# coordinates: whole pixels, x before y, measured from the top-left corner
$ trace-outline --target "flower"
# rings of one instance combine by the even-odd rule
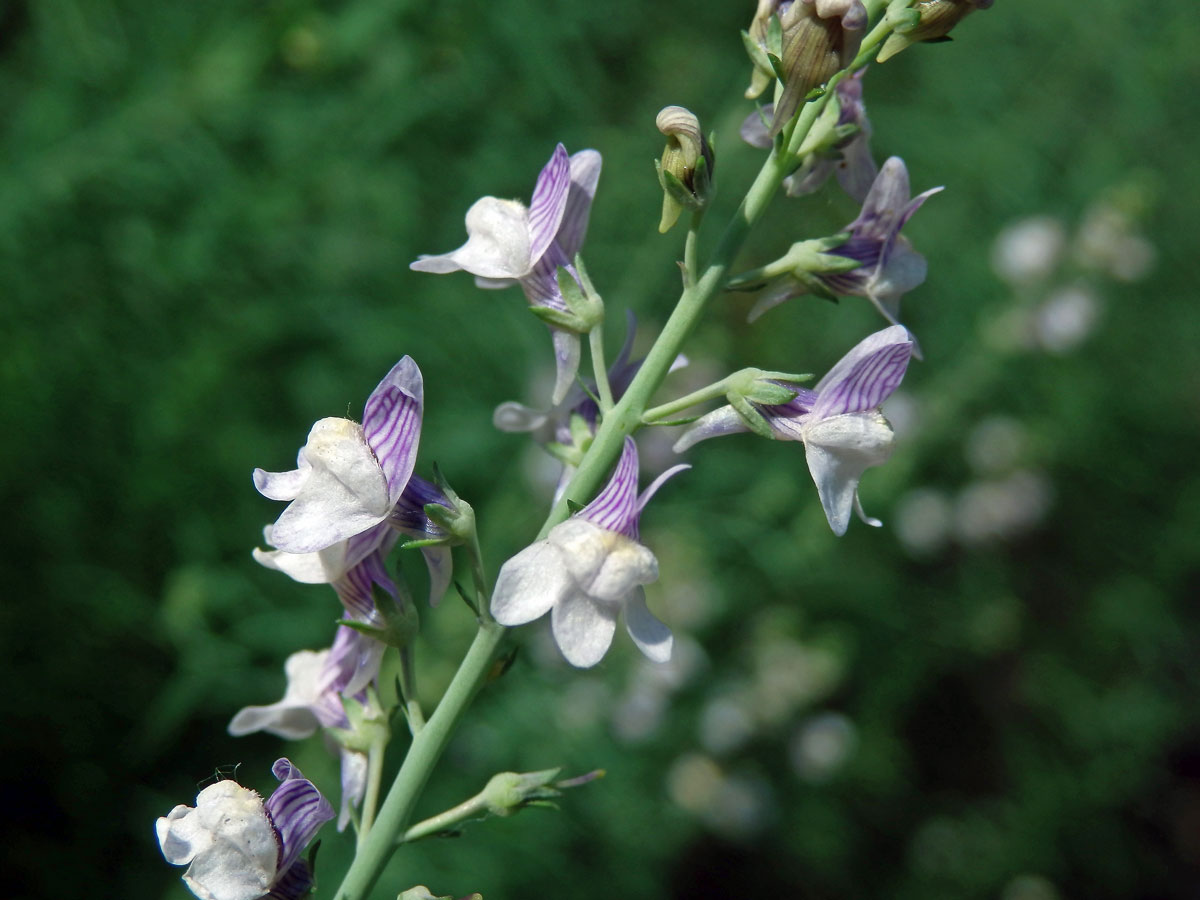
[[[257,468],[254,472],[254,485],[265,497],[291,502],[271,528],[268,540],[278,549],[295,555],[318,552],[368,531],[388,519],[412,476],[420,433],[423,404],[423,385],[421,372],[411,357],[401,358],[366,401],[362,425],[343,418],[324,418],[315,424],[298,456],[298,469],[274,474]]]
[[[198,794],[195,808],[180,805],[156,821],[155,830],[163,855],[170,864],[189,866],[182,879],[200,900],[256,900],[267,896],[284,900],[299,900],[313,886],[308,864],[299,857],[321,826],[335,815],[330,804],[288,759],[280,758],[271,769],[281,783],[265,802],[258,793],[227,779],[208,786]]]
[[[464,270],[476,276],[477,285],[484,288],[502,288],[517,282],[533,306],[549,308],[563,313],[569,311],[557,282],[558,267],[565,267],[579,283],[573,262],[583,243],[602,164],[599,152],[588,149],[569,156],[561,142],[539,174],[529,207],[519,202],[486,196],[475,202],[466,213],[467,242],[456,250],[440,255],[424,255],[410,265],[413,270],[441,274]],[[558,374],[553,402],[558,404],[571,385],[578,367],[581,350],[578,334],[551,325]]]
[[[945,39],[949,32],[967,15],[976,9],[986,9],[992,6],[994,0],[918,0],[907,14],[913,21],[906,25],[898,25],[885,42],[876,60],[881,63],[917,42]]]
[[[553,637],[568,662],[581,669],[597,664],[610,647],[619,613],[623,615],[628,632],[640,650],[653,661],[664,662],[670,658],[673,638],[668,628],[648,611],[642,586],[658,579],[657,561],[652,552],[638,542],[638,521],[643,508],[665,480],[688,466],[676,466],[661,475],[639,496],[637,492],[638,455],[635,443],[628,436],[612,479],[590,504],[551,530],[546,538],[525,548],[501,567],[490,606],[496,622],[508,626],[524,624],[550,612]]]
[[[867,523],[878,527],[881,523],[864,515],[858,496],[858,484],[865,469],[885,462],[893,450],[894,434],[878,407],[898,388],[914,350],[913,338],[902,326],[892,326],[869,336],[847,353],[812,390],[784,384],[797,394],[789,403],[773,406],[751,405],[767,422],[776,439],[804,442],[807,462],[830,526],[839,537],[846,532],[852,508]],[[676,453],[684,451],[703,439],[751,430],[731,405],[706,414],[694,423],[675,444]]]
[[[343,696],[365,702],[367,687],[378,680],[380,664],[385,647],[381,642],[346,626],[339,626],[332,647],[320,651],[302,650],[289,656],[285,664],[287,684],[283,698],[271,705],[245,707],[229,722],[228,732],[235,737],[262,731],[290,740],[308,738],[322,728],[345,729],[351,726],[342,701]],[[367,757],[359,750],[341,746],[339,750],[342,774],[342,802],[337,827],[340,832],[349,821],[350,809],[361,801],[366,785]]]
[[[807,195],[817,191],[835,172],[842,189],[859,204],[863,203],[878,173],[878,167],[870,153],[869,142],[872,131],[863,100],[862,79],[867,69],[863,69],[839,80],[834,92],[836,118],[829,122],[828,137],[813,151],[804,155],[800,168],[783,181],[787,195],[793,197]],[[741,126],[740,135],[749,145],[767,150],[774,144],[767,126],[773,114],[773,105],[768,105],[749,114]],[[837,137],[847,130],[854,130],[848,137]]]
[[[859,265],[847,271],[814,271],[810,273],[824,289],[835,294],[861,296],[869,299],[891,324],[898,325],[899,302],[902,295],[924,281],[927,267],[925,260],[900,233],[901,229],[928,198],[944,188],[933,188],[911,198],[909,177],[902,158],[892,156],[884,164],[865,198],[859,216],[844,229],[850,236],[846,241],[827,250],[829,256],[842,257]],[[754,305],[750,315],[751,321],[785,300],[809,292],[810,286],[797,278],[786,277]]]

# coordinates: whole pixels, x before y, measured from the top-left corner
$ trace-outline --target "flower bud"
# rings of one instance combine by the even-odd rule
[[[711,147],[701,131],[698,118],[687,109],[677,106],[668,106],[661,110],[656,118],[656,127],[668,138],[661,160],[657,165],[658,177],[664,192],[663,210],[659,230],[664,234],[674,225],[683,209],[701,209],[707,202],[711,187],[711,176],[714,159]]]
[[[781,55],[777,69],[784,81],[784,90],[775,105],[775,112],[770,131],[775,135],[786,125],[811,90],[824,84],[834,75],[852,63],[858,51],[867,21],[867,11],[861,0],[796,0],[789,5],[780,4]]]
[[[910,17],[913,12],[917,14],[911,23],[899,24],[884,44],[877,59],[881,64],[914,43],[942,40],[967,15],[976,9],[988,9],[994,0],[918,0],[907,12]]]

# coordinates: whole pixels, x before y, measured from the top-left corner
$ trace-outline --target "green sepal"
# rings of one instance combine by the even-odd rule
[[[426,547],[435,546],[444,546],[449,544],[449,538],[440,537],[438,538],[416,539],[406,541],[398,545],[398,549],[403,550],[421,549]]]
[[[415,606],[399,578],[396,586],[401,595],[398,601],[376,584],[372,583],[372,596],[376,610],[383,623],[382,626],[371,625],[351,619],[338,620],[337,624],[346,626],[371,637],[389,646],[403,649],[407,647],[419,630],[419,616]]]
[[[739,393],[731,392],[726,396],[730,403],[749,430],[763,438],[774,440],[775,436],[767,421],[751,404],[746,398]]]
[[[387,714],[383,709],[374,686],[368,686],[366,690],[367,703],[360,703],[357,699],[341,695],[341,700],[349,725],[345,728],[326,727],[325,732],[343,748],[362,753],[367,753],[374,747],[385,745],[389,740],[391,735]]]
[[[549,442],[543,445],[543,449],[553,457],[565,465],[573,466],[577,466],[581,463],[583,455],[579,449],[573,445],[565,445],[559,442]]]
[[[473,596],[463,589],[462,585],[455,579],[453,586],[460,597],[478,620],[480,616],[479,608]]]
[[[796,384],[800,384],[811,380],[815,376],[811,373],[789,373],[770,371],[764,371],[759,375],[762,378]]]
[[[797,396],[797,392],[769,381],[756,380],[749,391],[743,394],[746,400],[754,404],[765,406],[776,406],[785,404]]]
[[[560,265],[557,270],[557,281],[562,297],[570,312],[580,323],[581,333],[589,331],[603,321],[604,312],[603,301],[593,292],[587,292],[576,280],[569,270]]]
[[[771,70],[779,81],[785,83],[787,79],[786,74],[783,68],[783,63],[781,57],[774,53],[768,52],[767,55]]]
[[[559,310],[551,307],[532,305],[528,307],[529,312],[548,324],[555,327],[578,334],[586,334],[590,329],[586,322],[582,321],[579,317],[568,311]]]
[[[657,169],[661,186],[670,198],[685,208],[692,210],[701,208],[703,204],[688,186],[672,173],[662,168],[660,163],[656,162]],[[695,172],[704,161],[701,156],[692,172]]]
[[[782,57],[783,53],[782,44],[782,39],[783,33],[781,21],[778,15],[773,14],[768,21],[766,33],[766,51],[769,55],[773,54],[777,57]],[[785,77],[780,79],[786,81]]]
[[[756,40],[751,36],[747,30],[743,29],[740,33],[747,53],[750,58],[753,65],[763,70],[770,70],[771,66],[766,53]]]
[[[822,299],[832,302],[836,304],[840,302],[840,298],[834,293],[818,278],[806,272],[794,272],[793,277],[802,284],[807,292]]]
[[[585,504],[581,504],[573,499],[568,498],[566,502],[568,509],[570,515],[574,515],[581,511],[585,506]]]
[[[569,430],[573,444],[581,454],[586,453],[594,438],[591,428],[583,417],[577,413],[572,413],[569,422]]]
[[[644,423],[648,426],[678,426],[690,424],[698,420],[702,414],[678,419],[653,421]]]
[[[511,815],[531,802],[550,799],[560,796],[560,792],[550,785],[561,771],[559,767],[550,769],[527,773],[504,772],[494,775],[481,793],[490,814],[504,817]]]

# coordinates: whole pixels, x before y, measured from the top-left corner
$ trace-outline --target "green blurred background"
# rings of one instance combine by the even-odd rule
[[[735,438],[701,446],[642,523],[664,573],[650,600],[678,635],[677,663],[655,671],[623,639],[599,668],[580,674],[559,663],[541,625],[522,630],[515,667],[480,698],[421,804],[427,816],[473,793],[498,769],[607,769],[608,777],[566,796],[561,813],[533,810],[400,851],[376,893],[381,899],[421,881],[441,893],[515,897],[1184,898],[1200,894],[1200,473],[1200,360],[1194,248],[1200,23],[1190,2],[1001,2],[966,21],[955,42],[908,51],[866,77],[876,157],[904,156],[916,189],[945,184],[906,230],[931,263],[929,279],[903,305],[926,353],[888,409],[902,438],[892,463],[865,476],[863,503],[888,526],[830,535],[797,446]],[[0,4],[0,412],[4,515],[4,892],[13,897],[188,897],[155,845],[151,825],[221,766],[267,792],[270,761],[286,752],[332,795],[337,769],[317,739],[291,746],[263,734],[234,740],[223,729],[238,707],[279,698],[287,654],[328,643],[337,604],[328,588],[300,586],[254,565],[248,552],[279,508],[251,489],[252,467],[286,468],[315,418],[352,414],[399,355],[413,354],[425,372],[427,403],[420,472],[436,461],[478,512],[492,569],[535,534],[545,505],[536,450],[489,425],[500,401],[540,401],[549,357],[544,327],[523,313],[517,292],[480,294],[466,278],[410,273],[411,259],[461,244],[463,212],[481,194],[526,198],[554,143],[601,149],[606,162],[587,247],[588,266],[611,311],[610,346],[627,307],[652,331],[677,295],[680,233],[659,237],[653,114],[669,102],[692,107],[718,135],[718,220],[732,209],[759,159],[736,139],[748,69],[739,38],[753,4],[514,4],[396,0],[151,3],[140,0],[30,0]],[[819,373],[880,322],[864,301],[795,300],[747,327],[748,298],[720,298],[689,347],[692,380],[745,365]],[[761,265],[798,239],[834,232],[856,212],[833,188],[810,200],[777,201],[744,256]],[[465,607],[450,600],[423,620],[421,689],[436,698],[473,631]],[[997,234],[1028,216],[1046,216],[1030,248],[1064,247],[1056,266],[1005,281],[992,262]],[[353,842],[327,829],[318,863],[323,896],[332,894]],[[668,464],[663,441],[645,440],[648,469]]]

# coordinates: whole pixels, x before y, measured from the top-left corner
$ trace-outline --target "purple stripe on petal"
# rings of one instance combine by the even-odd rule
[[[273,765],[272,772],[282,782],[263,803],[280,839],[280,857],[278,869],[287,872],[323,824],[336,816],[332,806],[287,758],[280,758]]]
[[[279,876],[264,900],[303,900],[309,893],[314,885],[314,880],[306,860],[298,859],[285,871]]]
[[[539,175],[528,212],[530,235],[530,260],[535,263],[548,249],[556,236],[565,212],[570,184],[570,164],[566,148],[560,143],[556,147],[551,158]]]
[[[636,533],[637,521],[637,499],[638,455],[636,445],[632,438],[626,436],[622,454],[611,479],[601,492],[576,515],[603,528],[631,536]]]
[[[451,504],[443,492],[433,483],[414,475],[409,480],[391,515],[390,525],[415,539],[445,537],[445,531],[430,520],[423,507],[430,503],[436,503],[451,509]]]
[[[861,412],[878,407],[899,385],[905,373],[913,348],[911,340],[883,347],[858,361],[844,377],[823,389],[813,410],[814,417],[823,418],[850,413]]]
[[[390,499],[393,503],[398,499],[414,469],[421,428],[423,400],[423,380],[419,369],[411,357],[405,356],[393,368],[368,398],[364,411],[363,431],[365,440],[379,462],[387,481]]]
[[[568,258],[572,260],[580,250],[586,234],[591,205],[595,195],[602,164],[600,152],[588,149],[573,154],[570,158],[570,184],[563,218],[557,233],[557,243]]]

